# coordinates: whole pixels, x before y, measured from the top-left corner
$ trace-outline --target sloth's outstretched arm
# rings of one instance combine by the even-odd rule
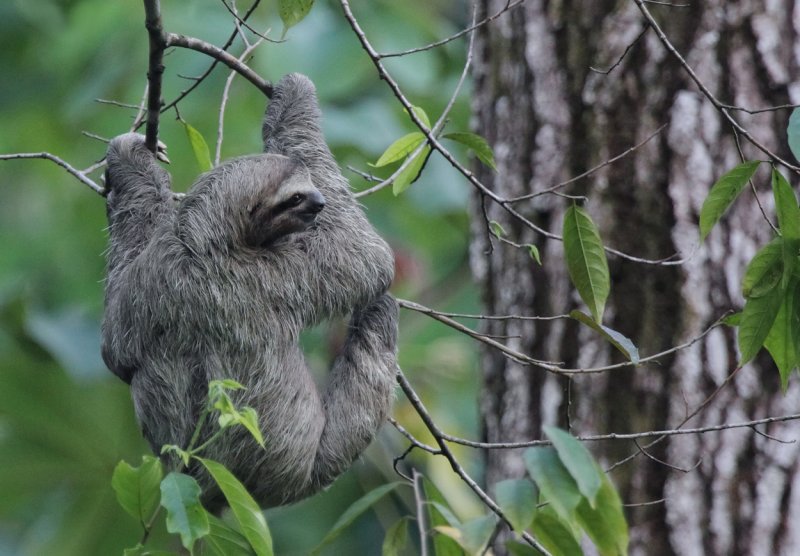
[[[102,330],[102,355],[109,368],[126,382],[130,383],[141,359],[130,344],[143,332],[131,329],[135,326],[131,304],[132,296],[141,295],[141,292],[131,292],[132,286],[127,270],[152,238],[155,229],[161,220],[168,218],[174,209],[169,176],[157,163],[155,155],[145,147],[144,136],[132,132],[117,137],[111,141],[107,151],[106,185],[108,189],[107,200],[107,213],[109,224],[109,247],[107,255],[107,275],[105,297],[105,312]]]
[[[304,248],[313,264],[297,264],[297,259],[285,258],[286,264],[296,264],[286,273],[298,273],[297,281],[313,285],[305,294],[309,300],[308,306],[316,312],[305,316],[308,321],[345,313],[357,306],[365,306],[387,290],[394,276],[394,262],[392,252],[384,240],[377,235],[352,195],[348,185],[324,140],[321,128],[321,115],[313,83],[305,75],[289,74],[276,84],[263,126],[264,149],[269,153],[282,154],[300,162],[309,170],[311,181],[326,198],[326,206],[317,218],[314,228],[304,236]]]
[[[350,332],[343,351],[334,362],[328,385],[322,397],[325,422],[312,470],[311,489],[315,491],[329,484],[351,464],[356,457],[368,446],[390,412],[397,367],[396,358],[397,325],[398,307],[393,297],[385,293],[367,307],[354,313],[350,323]]]
[[[155,227],[162,216],[175,209],[170,188],[169,174],[158,165],[155,155],[146,148],[143,134],[129,133],[114,138],[110,143],[107,152],[106,186],[109,192],[107,196],[107,212],[109,223],[110,246],[108,256],[108,270],[110,274],[136,257],[152,236]]]

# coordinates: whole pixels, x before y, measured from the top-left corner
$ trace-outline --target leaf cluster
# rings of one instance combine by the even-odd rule
[[[738,328],[739,367],[752,360],[762,348],[766,348],[778,369],[783,390],[787,388],[790,375],[800,364],[800,207],[789,182],[774,166],[771,170],[772,191],[778,223],[777,235],[754,255],[747,267],[742,283],[742,294],[745,299],[744,309],[736,317],[725,322]],[[711,230],[739,196],[761,163],[757,160],[742,163],[725,174],[713,185],[701,209],[700,218],[701,239],[705,239]]]
[[[257,416],[252,408],[237,409],[227,391],[243,389],[242,385],[230,379],[210,382],[206,408],[198,421],[197,429],[186,450],[176,446],[166,446],[164,451],[178,454],[185,467],[193,460],[201,464],[218,485],[231,509],[233,520],[228,523],[212,515],[201,504],[201,487],[191,475],[174,470],[165,475],[161,461],[153,456],[143,456],[141,465],[134,467],[123,461],[117,465],[112,478],[112,485],[121,506],[140,523],[144,532],[143,541],[124,552],[126,556],[158,554],[144,545],[162,507],[165,511],[166,528],[169,532],[179,535],[182,545],[194,555],[196,542],[201,544],[200,553],[214,556],[239,555],[271,556],[273,552],[271,535],[261,509],[243,485],[223,464],[197,455],[227,428],[238,425],[244,426],[263,447],[264,441],[257,424]],[[218,412],[218,430],[204,443],[195,447],[202,426],[212,411]]]

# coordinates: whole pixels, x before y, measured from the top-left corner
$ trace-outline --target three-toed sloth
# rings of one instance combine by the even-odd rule
[[[103,331],[103,358],[111,370],[130,385],[135,409],[143,434],[157,453],[165,443],[186,447],[204,406],[210,379],[234,378],[247,388],[234,394],[236,404],[256,408],[266,447],[262,449],[242,426],[230,428],[203,454],[226,465],[264,506],[293,502],[320,490],[342,473],[373,439],[390,410],[396,371],[397,304],[386,292],[394,276],[393,254],[386,243],[377,235],[353,197],[324,140],[320,124],[321,116],[313,84],[304,75],[287,75],[276,86],[263,123],[264,154],[233,158],[200,177],[183,200],[174,201],[169,178],[138,134],[115,137],[108,149],[106,179],[110,241]],[[333,363],[326,389],[318,393],[298,342],[301,331],[322,320],[352,313],[345,345]],[[210,477],[195,465],[188,469],[201,483],[207,508],[218,508],[225,503]]]

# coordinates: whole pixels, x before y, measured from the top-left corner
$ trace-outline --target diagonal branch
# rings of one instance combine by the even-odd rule
[[[148,81],[146,139],[147,148],[155,153],[157,149],[159,119],[162,105],[161,92],[162,79],[164,70],[163,59],[164,51],[170,47],[181,47],[201,52],[230,67],[252,83],[268,97],[272,95],[272,86],[239,59],[222,49],[210,43],[196,38],[174,33],[165,33],[161,19],[160,0],[143,0],[146,14],[145,25],[149,33],[150,51],[147,77]]]

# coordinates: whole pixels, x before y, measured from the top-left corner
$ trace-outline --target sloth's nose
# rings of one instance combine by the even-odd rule
[[[326,203],[324,196],[320,192],[316,191],[312,191],[307,195],[306,200],[306,206],[305,210],[310,213],[315,214],[320,212],[324,207]]]

